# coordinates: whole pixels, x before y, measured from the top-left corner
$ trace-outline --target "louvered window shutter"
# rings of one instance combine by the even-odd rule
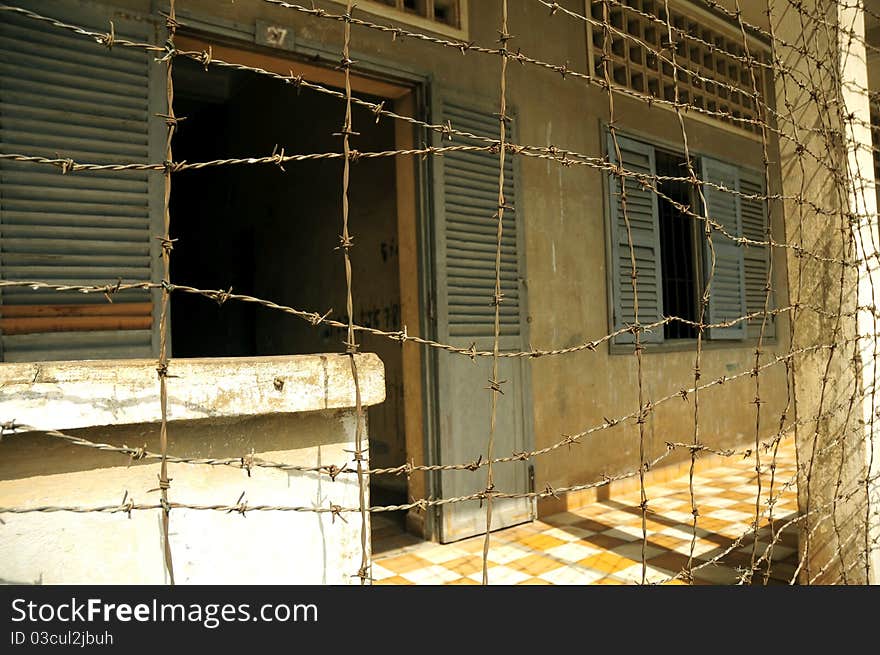
[[[611,218],[611,269],[614,305],[614,330],[636,323],[636,299],[638,303],[638,322],[642,325],[654,323],[663,319],[660,239],[658,203],[656,193],[644,187],[632,176],[625,176],[626,204],[622,203],[620,177],[612,174],[609,179]],[[617,135],[622,167],[627,171],[651,176],[656,173],[654,147]],[[642,342],[663,342],[663,326],[642,334]],[[611,161],[616,163],[617,155],[610,132],[608,138],[608,150]],[[624,333],[615,338],[617,343],[634,343],[634,334]],[[637,299],[632,286],[632,255],[635,259],[637,278]]]
[[[492,217],[497,213],[498,197],[498,156],[488,151],[456,151],[445,154],[443,172],[446,242],[445,261],[448,289],[448,326],[450,337],[486,337],[494,334],[494,307],[491,303],[495,281],[496,221]],[[513,157],[507,157],[505,163],[505,182],[504,193],[508,208],[504,211],[501,256],[501,287],[504,297],[500,309],[500,328],[502,337],[517,337],[520,333],[519,256],[517,246],[517,223],[516,218]],[[499,130],[497,120],[491,116],[444,101],[443,116],[459,131],[496,138]],[[473,141],[455,136],[456,143],[485,146],[485,142]]]
[[[765,308],[766,285],[769,266],[770,247],[750,245],[744,248],[745,293],[747,313],[763,312]],[[767,214],[765,201],[741,197],[742,233],[744,237],[757,241],[767,241]],[[764,173],[747,169],[740,169],[740,191],[745,196],[749,195],[762,196],[766,195]],[[748,331],[748,338],[756,338],[760,335],[762,316],[749,320]],[[775,324],[774,317],[768,315],[764,332],[766,338],[775,338]],[[774,308],[772,290],[768,306],[768,311]]]
[[[746,315],[744,247],[718,230],[713,229],[711,235],[714,263],[708,307],[708,322],[712,324],[724,323]],[[737,193],[740,189],[739,171],[737,167],[708,158],[702,158],[703,179],[713,184],[703,187],[709,218],[722,227],[726,233],[734,237],[742,237],[742,221],[740,197]],[[709,339],[743,339],[746,335],[746,321],[740,321],[732,326],[709,328]],[[712,264],[712,254],[707,240],[704,244],[704,266],[707,282]],[[731,191],[722,190],[713,185],[719,185]]]
[[[104,164],[146,162],[149,157],[149,57],[143,50],[122,47],[104,48],[91,39],[12,12],[1,12],[0,17],[0,151]],[[74,172],[63,175],[58,168],[2,159],[0,163],[0,277],[5,280],[33,280],[76,285],[101,285],[121,279],[124,283],[151,280],[151,246],[149,172]],[[152,305],[147,292],[118,293],[109,304],[100,294],[43,291],[9,286],[0,296],[0,339],[4,361],[144,357],[152,356]],[[88,12],[79,4],[71,17],[57,14],[65,5],[47,4],[52,15],[106,32],[111,10]],[[147,41],[148,27],[113,17],[117,37]],[[34,3],[33,9],[43,9],[43,3]]]

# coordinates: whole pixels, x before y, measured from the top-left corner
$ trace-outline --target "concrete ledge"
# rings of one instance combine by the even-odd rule
[[[168,414],[170,421],[312,411],[355,407],[355,390],[348,357],[340,354],[321,354],[268,357],[175,359],[168,364]],[[13,421],[43,429],[69,429],[96,426],[159,422],[159,387],[155,359],[75,361],[0,364],[0,422]],[[384,367],[377,355],[368,353],[356,355],[362,406],[376,405],[385,399]]]

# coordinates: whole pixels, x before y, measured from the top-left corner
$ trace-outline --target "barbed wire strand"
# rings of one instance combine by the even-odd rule
[[[170,292],[163,288],[161,295],[161,305],[159,323],[159,358],[157,370],[159,383],[159,394],[161,418],[160,431],[160,442],[161,458],[158,490],[161,495],[162,517],[162,533],[164,549],[164,560],[169,582],[172,587],[175,581],[169,532],[170,513],[168,495],[171,481],[168,476],[167,464],[168,432],[168,399],[167,380],[169,372],[168,334],[169,324]],[[172,170],[168,167],[164,172],[163,205],[163,233],[160,238],[163,279],[170,279],[170,258],[174,241],[171,237],[171,180]],[[173,58],[169,57],[165,60],[166,70],[166,132],[165,157],[168,162],[173,161],[172,143],[177,126],[177,119],[174,112],[174,99]],[[167,44],[172,51],[177,27],[176,17],[175,0],[169,0],[169,8],[166,16]]]
[[[500,328],[500,313],[503,300],[501,281],[503,230],[503,220],[507,202],[504,193],[507,126],[507,70],[508,58],[502,55],[501,60],[498,121],[499,127],[498,182],[497,207],[494,218],[496,223],[496,236],[494,270],[494,289],[491,301],[493,308],[493,349],[491,378],[488,382],[488,390],[491,395],[489,432],[487,438],[486,455],[488,462],[486,469],[486,518],[482,560],[482,585],[489,585],[489,563],[490,537],[492,528],[493,492],[495,487],[493,471],[493,453],[497,425],[498,403],[504,381],[499,379]],[[509,40],[514,37],[509,33],[507,0],[500,0],[500,15],[499,42],[501,50],[506,51]]]
[[[345,103],[345,114],[341,134],[344,154],[342,180],[342,233],[339,247],[342,251],[345,271],[346,295],[346,303],[348,322],[345,345],[350,365],[355,394],[355,449],[353,458],[357,468],[359,506],[361,522],[360,528],[361,561],[357,576],[363,586],[372,579],[369,540],[369,521],[366,498],[368,493],[367,482],[364,470],[364,464],[367,454],[364,448],[363,430],[366,419],[362,399],[357,365],[355,356],[358,351],[359,346],[355,338],[353,299],[353,278],[350,252],[353,246],[353,238],[349,231],[349,195],[351,151],[350,138],[359,133],[353,131],[352,116],[352,100],[351,67],[356,62],[350,57],[352,0],[347,0],[346,15],[343,31],[343,44],[341,65],[344,75]]]

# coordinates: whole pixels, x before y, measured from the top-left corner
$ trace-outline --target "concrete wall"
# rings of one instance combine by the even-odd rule
[[[544,161],[524,157],[521,162],[528,268],[530,331],[533,347],[567,347],[608,333],[604,195],[602,174],[583,167],[566,168]],[[597,352],[539,359],[532,363],[536,447],[559,441],[563,433],[575,432],[637,409],[635,357],[602,349]],[[602,89],[534,67],[511,66],[507,94],[518,115],[518,134],[522,143],[559,146],[591,155],[602,155],[601,125],[608,117],[608,100]],[[499,68],[497,58],[459,52],[410,39],[393,41],[387,36],[354,26],[352,33],[353,58],[366,57],[404,66],[430,77],[433,89],[449,89],[466,96],[497,101]],[[573,451],[561,450],[536,460],[536,486],[563,486],[630,469],[638,464],[637,430],[630,424],[595,435]],[[511,45],[548,62],[566,63],[574,70],[587,71],[587,51],[584,24],[561,15],[551,18],[538,3],[510,3],[510,30],[516,37]],[[700,410],[704,442],[724,446],[755,441],[754,380],[746,377],[703,393]],[[249,26],[257,19],[291,27],[297,38],[331,47],[341,44],[342,25],[256,2],[216,3],[189,2],[186,8],[193,15],[202,13]],[[757,140],[690,119],[686,121],[692,153],[713,155],[745,165],[761,166],[761,146]],[[647,351],[644,372],[645,397],[656,398],[693,385],[693,346],[686,351]],[[678,146],[682,141],[676,115],[658,106],[648,110],[643,103],[617,98],[615,118],[620,129]],[[693,427],[693,404],[677,400],[658,407],[648,423],[648,456],[661,452],[666,441],[689,440]],[[754,365],[754,343],[708,345],[703,357],[703,381],[740,372]],[[499,23],[498,8],[491,2],[471,2],[470,39],[486,46],[495,42]],[[765,417],[771,417],[784,404],[785,370],[779,365],[761,374]],[[778,324],[779,341],[767,345],[765,357],[769,359],[787,350],[785,317]],[[784,266],[776,265],[776,304],[786,302]],[[761,424],[762,438],[774,431],[777,418]],[[580,1],[563,3],[576,11],[583,11]]]
[[[303,466],[350,464],[355,432],[354,391],[345,355],[172,361],[169,383],[169,454],[179,457],[239,458],[252,452],[259,459]],[[212,584],[351,584],[361,564],[360,519],[357,513],[334,518],[332,512],[252,511],[243,516],[225,511],[171,509],[169,535],[176,582]],[[18,583],[166,583],[160,510],[136,510],[131,513],[46,513],[4,514],[0,540],[0,581]],[[0,415],[40,428],[67,428],[71,435],[116,446],[127,445],[158,453],[158,389],[154,363],[119,360],[110,365],[57,363],[0,366],[5,383],[0,394]],[[119,505],[125,492],[134,503],[158,504],[156,460],[131,463],[126,455],[98,451],[32,432],[4,437],[0,462],[0,507],[85,506]],[[241,467],[169,464],[171,503],[236,505],[243,492],[248,505],[358,508],[357,476],[342,473],[332,482],[328,475],[255,467],[249,476]],[[368,406],[383,401],[382,365],[374,355],[361,355],[358,364],[363,403]],[[285,381],[279,390],[276,379]]]
[[[523,207],[518,208],[525,220],[531,344],[537,348],[565,348],[609,333],[605,235],[607,219],[602,174],[585,167],[565,167],[533,158],[521,158]],[[576,432],[637,410],[636,361],[632,354],[617,354],[604,347],[595,351],[531,361],[536,448],[557,442],[562,434]],[[509,70],[508,99],[518,116],[518,135],[522,143],[563,147],[596,157],[603,153],[601,124],[608,119],[608,96],[601,90],[574,78],[538,68],[514,65]],[[486,99],[497,104],[499,63],[496,57],[458,51],[411,39],[400,40],[355,26],[352,30],[353,59],[379,61],[412,70],[430,79],[430,91],[453,90],[460,96]],[[581,483],[638,466],[637,426],[627,423],[587,438],[582,445],[543,456],[535,461],[535,488]],[[547,62],[566,63],[573,70],[588,71],[585,25],[558,13],[554,18],[537,2],[510,2],[511,46]],[[342,23],[318,19],[255,0],[219,3],[207,0],[189,0],[181,9],[181,15],[208,17],[236,29],[251,30],[257,20],[287,27],[301,43],[317,43],[336,52],[341,49]],[[702,440],[716,447],[755,442],[755,381],[747,376],[702,393],[700,417]],[[682,350],[651,348],[644,355],[645,398],[655,399],[693,385],[693,344]],[[685,118],[692,151],[755,167],[761,165],[760,142],[720,127]],[[618,129],[680,146],[682,136],[674,113],[618,96],[615,115]],[[665,442],[687,440],[693,436],[693,398],[658,405],[647,423],[647,457],[663,451]],[[702,381],[744,372],[754,365],[754,342],[707,344],[702,361]],[[764,438],[773,433],[785,400],[786,371],[778,365],[762,373],[763,418],[759,435]],[[491,47],[496,41],[500,18],[496,2],[470,2],[470,40]],[[765,344],[765,361],[787,351],[785,315],[777,323],[778,341]],[[776,260],[774,284],[778,306],[787,303],[785,261]],[[119,5],[149,12],[148,1],[120,0]],[[563,5],[582,13],[583,2],[566,0]],[[367,230],[354,222],[353,233],[369,238]],[[774,226],[781,235],[780,212],[774,210]],[[369,290],[356,279],[355,294]],[[326,64],[336,66],[339,56],[327,57]],[[323,6],[338,11],[337,3],[319,2]],[[356,136],[352,147],[366,149]],[[353,170],[353,179],[358,179],[360,163]]]
[[[821,129],[805,130],[803,126],[815,126],[849,135],[843,116],[857,107],[839,104],[843,97],[835,84],[841,63],[835,26],[838,19],[836,4],[823,0],[803,3],[804,16],[780,6],[772,17],[779,38],[791,45],[780,48],[779,57],[791,73],[777,87],[777,105],[782,113],[798,124],[783,123],[780,128],[791,138],[781,141],[780,150],[784,193],[792,199],[786,201],[786,240],[820,257],[798,257],[790,251],[788,265],[792,302],[804,302],[821,311],[801,310],[794,325],[793,348],[800,353],[793,359],[796,398],[795,415],[801,422],[796,435],[800,468],[798,476],[799,509],[807,515],[800,527],[800,547],[804,561],[800,581],[865,583],[866,579],[864,560],[865,499],[864,489],[866,446],[861,420],[863,387],[857,355],[855,311],[858,300],[858,270],[838,263],[856,259],[849,214],[852,177],[860,174],[848,168],[845,140],[825,137]],[[796,201],[797,196],[824,209],[820,213]],[[817,70],[816,60],[826,63],[825,70]],[[863,175],[873,175],[869,163]],[[824,21],[811,18],[810,14],[824,16]]]

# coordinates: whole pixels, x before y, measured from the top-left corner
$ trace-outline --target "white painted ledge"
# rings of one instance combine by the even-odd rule
[[[168,420],[187,420],[302,412],[355,407],[355,388],[348,357],[339,353],[266,357],[175,359],[168,364]],[[156,359],[144,360],[98,360],[0,364],[0,422],[13,421],[40,429],[69,429],[96,426],[159,422],[160,418],[159,385]],[[377,355],[367,353],[356,355],[359,385],[363,407],[380,403],[385,399],[384,367]]]

